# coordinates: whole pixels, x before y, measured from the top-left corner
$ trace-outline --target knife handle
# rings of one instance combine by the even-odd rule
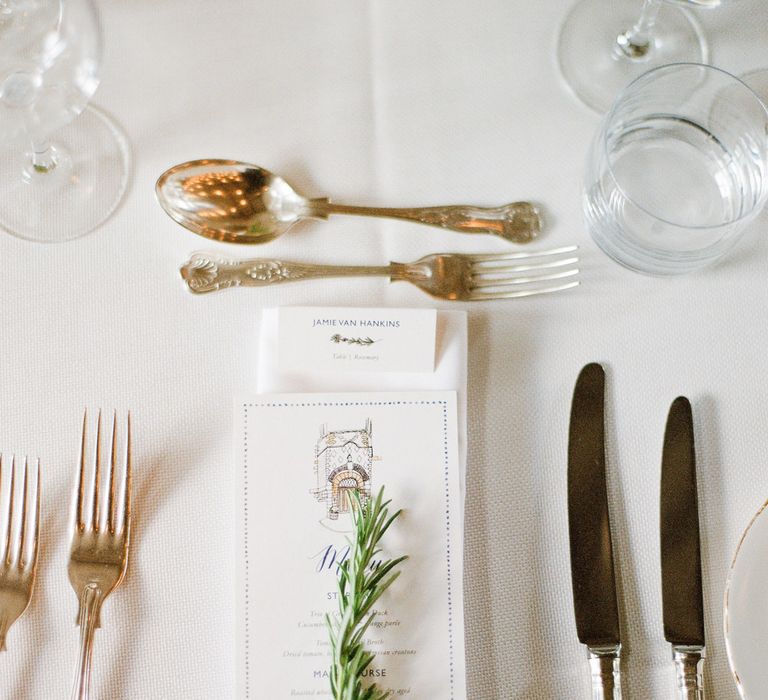
[[[592,686],[592,700],[621,700],[620,667],[620,656],[621,644],[604,647],[588,647]]]
[[[672,649],[676,672],[677,699],[682,700],[704,700],[705,696],[704,691],[703,672],[705,653],[705,647],[673,645]]]

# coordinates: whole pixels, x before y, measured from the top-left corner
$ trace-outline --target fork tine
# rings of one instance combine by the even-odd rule
[[[578,246],[572,245],[553,249],[534,251],[513,251],[504,253],[492,254],[478,254],[466,255],[474,262],[490,262],[507,260],[526,259],[541,257],[545,257],[570,253],[578,250]]]
[[[74,529],[77,531],[82,532],[85,526],[83,516],[84,488],[84,480],[87,428],[87,409],[84,409],[79,460],[78,477],[76,488],[76,501]]]
[[[116,410],[113,410],[113,415],[109,455],[109,485],[107,511],[107,527],[109,532],[114,534],[115,530],[115,515],[114,494],[115,490],[114,481],[114,476],[116,457],[117,416]]]
[[[95,445],[94,464],[92,486],[92,500],[90,516],[90,523],[92,531],[99,532],[99,500],[101,456],[101,442],[102,438],[101,429],[101,410],[100,408],[97,415],[96,438]]]
[[[131,521],[131,503],[132,481],[132,474],[131,427],[131,415],[129,410],[126,419],[126,435],[124,455],[125,470],[122,495],[123,501],[121,531],[127,541],[129,537]]]
[[[480,291],[471,293],[469,298],[473,301],[477,301],[499,299],[504,299],[524,297],[555,292],[579,286],[580,282],[578,280],[567,283],[550,287],[546,287],[527,290],[520,290],[500,292],[488,292]]]
[[[487,278],[485,277],[471,280],[473,288],[490,287],[501,287],[511,285],[527,284],[554,280],[569,277],[578,274],[579,270],[577,268],[564,271],[542,275],[513,277],[509,278]]]
[[[492,261],[482,261],[473,264],[472,269],[473,276],[479,274],[489,274],[516,273],[555,268],[567,266],[578,263],[579,257],[571,257],[538,263],[522,264],[500,265],[492,265],[486,264]]]
[[[24,471],[22,497],[21,522],[20,540],[18,552],[18,568],[22,569],[24,565],[24,556],[26,536],[27,504],[28,474],[28,457],[25,455],[24,464]]]
[[[7,526],[5,548],[6,546],[6,554],[5,561],[6,565],[10,565],[12,557],[12,551],[11,547],[14,505],[15,475],[16,460],[15,455],[12,456],[10,489],[7,519]]]
[[[32,535],[33,539],[31,563],[32,563],[33,568],[36,564],[39,548],[39,532],[40,510],[40,502],[41,498],[40,487],[40,461],[38,457],[36,466],[35,485],[35,510]],[[27,563],[26,560],[24,566],[26,567]]]

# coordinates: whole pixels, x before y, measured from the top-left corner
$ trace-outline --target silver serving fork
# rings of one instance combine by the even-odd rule
[[[90,692],[92,645],[95,631],[100,625],[100,611],[104,600],[122,582],[127,567],[131,520],[131,433],[130,414],[125,418],[124,437],[124,448],[119,459],[117,454],[118,414],[113,413],[110,443],[107,451],[109,468],[105,492],[101,483],[102,452],[101,411],[98,415],[95,439],[89,447],[87,436],[87,411],[83,421],[78,478],[73,501],[72,536],[68,571],[70,582],[79,599],[80,652],[71,698],[75,700],[88,700]],[[92,477],[90,481],[90,503],[86,497],[85,472],[89,456],[92,463]],[[123,473],[119,490],[115,486],[115,468],[118,460]]]
[[[230,260],[215,253],[195,253],[179,271],[193,293],[210,292],[230,287],[247,286],[266,286],[282,282],[329,277],[368,276],[388,276],[391,281],[408,281],[434,297],[447,300],[472,301],[515,298],[559,291],[577,286],[578,258],[573,255],[578,246],[570,246],[555,249],[494,254],[438,254],[426,256],[412,263],[393,262],[386,266],[344,266],[298,263],[267,259]]]
[[[23,476],[23,485],[21,491],[21,514],[15,513],[15,484],[17,468],[16,459],[13,455],[11,459],[9,494],[4,512],[0,516],[0,521],[4,523],[5,535],[0,543],[0,651],[6,651],[6,637],[9,629],[28,607],[35,579],[39,544],[40,484],[40,467],[38,459],[36,469],[29,470],[27,457],[24,459]],[[3,463],[3,459],[0,455],[0,483],[7,478]],[[30,489],[34,492],[34,507],[29,513]],[[29,477],[30,470],[32,474],[31,484]]]

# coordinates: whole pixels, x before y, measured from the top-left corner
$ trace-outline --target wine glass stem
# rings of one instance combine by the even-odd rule
[[[32,164],[34,171],[43,173],[52,171],[56,166],[56,161],[54,156],[54,152],[49,142],[47,140],[43,141],[32,141]]]
[[[644,0],[643,8],[638,19],[631,29],[621,34],[617,38],[615,48],[619,56],[635,60],[645,58],[652,46],[654,28],[661,5],[662,0]]]

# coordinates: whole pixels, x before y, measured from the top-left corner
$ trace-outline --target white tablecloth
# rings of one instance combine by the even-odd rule
[[[231,397],[256,385],[258,309],[281,304],[431,305],[431,300],[413,288],[376,279],[318,282],[192,297],[182,286],[176,269],[192,250],[213,247],[169,220],[154,201],[153,182],[167,166],[196,157],[232,157],[256,162],[282,174],[304,192],[352,203],[407,205],[535,199],[546,206],[548,225],[540,245],[581,244],[583,285],[562,295],[466,307],[470,313],[469,461],[466,524],[466,614],[469,697],[473,700],[586,698],[589,692],[584,650],[576,639],[572,612],[567,535],[565,464],[570,396],[579,367],[591,360],[603,361],[608,371],[609,487],[623,611],[626,697],[644,700],[672,697],[670,654],[662,635],[657,514],[659,463],[665,414],[672,399],[683,392],[692,399],[697,423],[710,694],[719,700],[737,698],[727,667],[721,608],[727,568],[743,527],[768,494],[766,377],[768,338],[768,217],[763,216],[726,262],[699,274],[669,281],[636,276],[608,261],[593,245],[580,218],[579,189],[585,148],[599,120],[565,92],[554,61],[557,27],[567,8],[562,2],[381,0],[264,1],[101,0],[108,52],[97,102],[117,117],[129,135],[136,161],[129,196],[117,214],[93,236],[64,245],[43,247],[0,235],[1,289],[0,448],[41,456],[44,482],[40,579],[31,607],[10,633],[0,675],[0,697],[16,700],[67,697],[77,654],[76,601],[66,578],[68,508],[83,406],[132,408],[135,428],[135,547],[127,579],[105,606],[94,659],[96,697],[105,700],[204,700],[233,697]],[[340,263],[381,263],[443,250],[503,250],[500,240],[476,240],[403,223],[339,217],[327,223],[304,224],[265,248],[218,246],[228,252]],[[700,16],[712,36],[712,61],[737,72],[768,65],[768,13],[758,0],[745,0]]]

